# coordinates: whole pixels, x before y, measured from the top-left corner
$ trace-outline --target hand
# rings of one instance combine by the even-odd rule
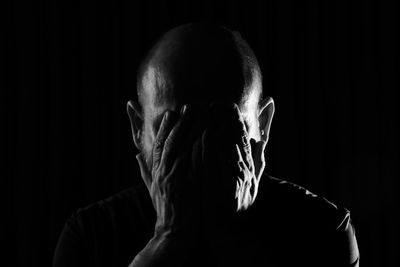
[[[216,238],[226,244],[233,236],[229,230],[233,224],[231,220],[236,211],[246,209],[254,200],[259,178],[257,170],[257,165],[253,159],[257,146],[252,151],[252,145],[257,145],[254,140],[250,141],[247,132],[242,116],[237,106],[215,105],[210,114],[207,107],[203,108],[186,108],[186,112],[181,112],[180,118],[173,112],[167,111],[162,121],[154,143],[151,159],[146,161],[142,153],[137,156],[143,178],[151,196],[157,216],[154,237],[140,254],[138,259],[157,259],[160,252],[154,252],[156,248],[161,248],[163,256],[168,251],[169,256],[174,255],[173,251],[187,250],[196,238],[194,237],[202,225],[210,240]]]
[[[199,165],[201,128],[204,128],[204,120],[198,119],[202,116],[196,115],[193,109],[183,106],[180,115],[170,111],[165,112],[155,140],[150,159],[146,159],[144,154],[137,155],[142,177],[149,191],[157,217],[153,238],[148,243],[146,247],[135,257],[132,266],[142,266],[170,264],[176,266],[184,261],[184,256],[194,251],[193,247],[196,242],[200,223],[200,197],[198,193],[199,172],[195,167]]]
[[[231,254],[238,242],[238,236],[243,230],[238,220],[239,216],[238,211],[245,211],[254,201],[257,194],[259,181],[264,167],[263,152],[266,143],[261,141],[257,142],[249,137],[245,124],[244,119],[237,105],[228,105],[221,104],[214,106],[211,116],[213,119],[203,136],[203,145],[204,151],[202,160],[204,165],[203,170],[204,191],[203,195],[205,197],[203,206],[208,237],[210,246],[221,255],[224,250]]]
[[[155,228],[155,234],[175,233],[193,222],[193,212],[197,199],[193,187],[195,172],[192,167],[191,160],[196,154],[193,148],[194,133],[189,132],[193,126],[193,112],[190,112],[188,107],[184,106],[181,111],[179,119],[177,114],[171,111],[166,111],[163,118],[155,140],[152,152],[151,165],[146,160],[143,154],[136,155],[140,168],[142,177],[149,191],[157,217]]]
[[[224,193],[224,198],[232,199],[236,199],[235,207],[235,211],[246,210],[254,201],[256,197],[258,189],[258,184],[265,165],[263,152],[265,147],[265,142],[261,141],[257,142],[249,137],[244,119],[241,112],[236,104],[229,105],[225,104],[219,104],[213,106],[212,115],[213,121],[206,131],[203,137],[203,145],[204,149],[203,158],[205,165],[204,169],[208,171],[204,179],[210,183],[216,185],[221,184],[219,194]]]

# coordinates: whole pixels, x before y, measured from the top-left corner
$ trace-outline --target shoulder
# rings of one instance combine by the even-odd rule
[[[65,224],[59,239],[54,258],[55,266],[65,266],[62,262],[67,262],[72,263],[81,259],[80,263],[101,261],[100,266],[117,266],[116,261],[121,264],[127,266],[132,257],[132,253],[140,251],[152,235],[152,228],[154,224],[154,211],[152,207],[151,201],[144,186],[139,185],[122,191],[109,197],[91,204],[78,210],[72,214]],[[82,266],[78,265],[72,264],[72,266]]]
[[[284,211],[287,216],[299,217],[297,219],[306,221],[310,220],[317,221],[324,224],[328,229],[337,229],[344,221],[350,217],[350,211],[342,206],[336,204],[322,196],[315,194],[304,187],[286,180],[266,175],[265,175],[260,185],[259,194],[257,198],[260,198],[261,205],[273,206],[273,209],[279,211]]]
[[[132,200],[139,197],[140,198],[142,194],[142,186],[140,185],[136,185],[138,186],[133,186],[123,190],[117,193],[100,200],[97,201],[83,207],[77,209],[77,210],[74,215],[79,215],[97,210],[102,210],[110,208],[116,205],[119,205],[124,203],[128,203]]]
[[[290,251],[298,256],[297,258],[309,262],[314,262],[317,266],[319,260],[330,259],[332,264],[337,263],[341,266],[350,266],[346,264],[358,262],[359,254],[353,225],[351,221],[349,209],[337,205],[323,197],[311,192],[303,187],[291,182],[266,175],[260,185],[259,193],[255,202],[255,207],[257,218],[261,218],[261,227],[265,226],[266,233],[273,241],[275,247],[271,249],[275,251],[279,248],[284,251]]]
[[[144,185],[141,184],[136,186],[131,187],[99,201],[78,209],[69,219],[68,222],[80,228],[83,233],[95,235],[99,234],[103,235],[107,233],[116,234],[117,231],[125,231],[126,228],[137,227],[146,230],[147,228],[151,229],[153,217],[153,210],[150,198]],[[90,235],[89,239],[94,239],[94,237]]]
[[[124,215],[128,215],[132,213],[136,213],[136,216],[145,215],[141,213],[143,212],[143,208],[148,206],[150,200],[146,191],[146,188],[141,184],[128,188],[99,201],[90,204],[84,207],[77,209],[71,216],[70,220],[85,220],[89,221],[98,219],[100,217],[114,217],[119,215],[119,213],[124,213]]]

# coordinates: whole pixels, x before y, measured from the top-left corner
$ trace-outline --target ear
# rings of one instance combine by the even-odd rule
[[[127,106],[127,111],[130,121],[132,134],[133,136],[133,140],[136,147],[140,152],[141,149],[141,138],[143,122],[143,118],[141,110],[139,104],[133,101],[128,101]]]
[[[274,116],[275,109],[275,105],[273,99],[270,97],[267,98],[260,101],[260,105],[258,116],[260,132],[261,132],[261,140],[267,143],[269,139],[269,135],[273,116]]]

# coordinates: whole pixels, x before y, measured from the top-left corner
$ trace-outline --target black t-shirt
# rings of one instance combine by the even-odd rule
[[[236,250],[224,255],[229,255],[229,266],[359,266],[359,254],[354,229],[351,223],[349,211],[330,202],[325,199],[314,194],[299,186],[289,182],[268,176],[264,176],[261,180],[257,198],[252,207],[243,213],[243,225],[238,231],[246,234],[246,242],[238,242]],[[155,219],[155,214],[150,197],[145,186],[140,185],[121,192],[109,198],[79,210],[68,219],[62,232],[54,256],[54,267],[79,266],[129,266],[136,254],[143,249],[153,234]],[[204,258],[208,258],[206,266],[212,266],[213,260],[204,247]],[[194,259],[192,266],[202,261],[198,259]]]

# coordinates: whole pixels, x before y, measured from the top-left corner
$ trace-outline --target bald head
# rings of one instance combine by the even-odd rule
[[[204,23],[185,25],[175,28],[164,34],[161,38],[148,53],[139,67],[137,77],[137,86],[139,103],[128,101],[128,111],[131,121],[133,135],[136,146],[142,151],[149,155],[163,115],[167,110],[174,111],[179,110],[182,106],[195,104],[206,105],[213,103],[236,103],[242,114],[250,137],[256,140],[262,139],[262,132],[269,132],[269,124],[271,120],[273,111],[273,99],[261,100],[262,89],[261,72],[256,57],[247,43],[241,38],[240,34],[220,26]],[[267,105],[271,107],[267,113],[261,113]],[[264,135],[265,141],[268,135]]]
[[[241,38],[240,34],[223,27],[210,24],[201,23],[184,25],[171,30],[164,35],[149,52],[138,69],[137,85],[139,101],[145,113],[151,105],[161,105],[165,102],[186,103],[192,103],[201,102],[208,103],[216,101],[233,102],[240,104],[245,101],[252,91],[259,97],[261,93],[261,72],[256,57],[246,42]]]

